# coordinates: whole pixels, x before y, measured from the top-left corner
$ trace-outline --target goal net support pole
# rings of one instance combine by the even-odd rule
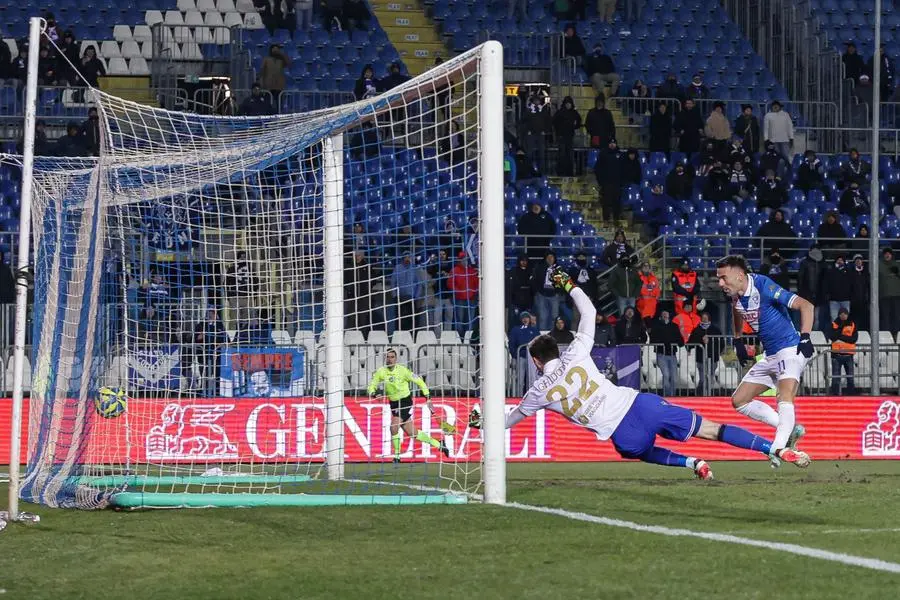
[[[486,503],[502,504],[506,502],[505,438],[505,414],[506,366],[504,299],[505,271],[504,267],[503,218],[504,204],[503,159],[503,119],[495,117],[496,107],[504,105],[503,74],[503,48],[499,42],[491,41],[481,46],[481,70],[479,102],[480,124],[479,132],[481,149],[479,171],[481,179],[481,289],[489,291],[480,295],[483,351],[483,453],[485,489],[484,499]]]
[[[20,218],[17,260],[13,387],[10,460],[9,513],[11,520],[17,520],[19,513],[18,504],[19,500],[22,427],[24,384],[25,341],[27,312],[28,282],[25,275],[29,266],[32,196],[34,161],[34,142],[36,119],[36,101],[38,66],[38,53],[42,24],[42,18],[32,17],[29,23],[29,45],[32,50],[28,57],[25,99],[25,115]]]

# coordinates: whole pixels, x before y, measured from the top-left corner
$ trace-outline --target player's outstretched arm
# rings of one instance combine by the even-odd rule
[[[797,348],[797,353],[802,355],[807,359],[811,358],[814,352],[814,348],[810,337],[810,333],[813,325],[815,309],[812,303],[799,296],[794,296],[789,306],[791,309],[799,311],[801,316],[800,321],[800,342]]]
[[[555,286],[567,292],[571,297],[579,314],[578,333],[589,337],[591,341],[594,339],[596,310],[590,298],[573,282],[568,274],[556,264],[551,275],[551,279]]]

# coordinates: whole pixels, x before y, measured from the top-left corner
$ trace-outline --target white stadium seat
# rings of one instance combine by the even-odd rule
[[[196,5],[194,0],[177,0],[177,7],[179,11],[186,12],[196,11]]]
[[[174,39],[177,43],[194,43],[194,37],[192,28],[184,25],[179,26],[172,27],[172,32]]]
[[[204,25],[211,27],[220,27],[224,26],[224,21],[221,14],[217,12],[207,12],[204,16]]]
[[[131,75],[138,76],[144,76],[151,75],[147,61],[142,57],[131,58],[129,62],[129,71]]]
[[[374,345],[384,345],[386,346],[390,344],[390,342],[386,331],[378,330],[374,330],[369,332],[368,339],[369,344]]]
[[[213,43],[214,39],[210,28],[203,26],[194,28],[194,41],[199,44],[209,44]]]
[[[12,38],[4,38],[3,41],[8,47],[11,54],[11,58],[14,59],[18,57],[18,50],[16,41]]]
[[[147,60],[152,60],[152,42],[145,42],[141,44],[141,57]]]
[[[227,12],[224,16],[224,25],[227,27],[235,27],[233,26],[242,27],[243,25],[243,18],[240,13],[234,12]]]
[[[180,25],[184,24],[183,14],[179,11],[170,10],[165,12],[164,21],[166,25],[173,26]]]
[[[307,353],[312,352],[315,348],[315,335],[312,331],[306,330],[298,330],[295,335],[294,340],[294,344],[305,349]]]
[[[278,346],[290,346],[292,341],[290,336],[288,332],[283,330],[273,330],[271,336],[273,343]]]
[[[218,45],[225,45],[230,44],[231,40],[231,34],[229,29],[220,27],[213,29],[214,43]]]
[[[656,351],[654,347],[649,345],[645,345],[641,347],[641,375],[644,386],[650,389],[662,389],[662,375],[656,360]]]
[[[365,337],[361,330],[345,330],[344,335],[344,345],[351,348],[351,352],[356,352],[356,347],[367,344],[366,343]]]
[[[396,330],[391,337],[391,344],[395,346],[405,346],[408,348],[413,349],[416,345],[410,332],[403,330]]]
[[[126,25],[114,25],[113,36],[116,41],[124,42],[132,39],[132,31],[130,26]]]
[[[690,393],[697,389],[698,381],[696,357],[694,349],[687,350],[684,346],[678,349],[676,356],[677,365],[676,378],[676,386],[681,394]]]
[[[129,75],[130,73],[128,65],[125,59],[121,57],[114,57],[109,59],[107,69],[107,75]]]
[[[196,10],[192,10],[185,13],[184,20],[185,25],[192,26],[204,26],[204,19],[203,14]]]
[[[716,366],[714,374],[715,387],[720,389],[729,390],[735,390],[741,378],[741,374],[738,369],[737,363],[726,364],[722,358],[720,357]]]
[[[163,16],[161,11],[157,10],[149,10],[145,12],[145,22],[147,26],[151,27],[156,24],[163,22]]]
[[[216,9],[221,13],[227,13],[237,11],[233,0],[216,0]]]
[[[149,25],[137,25],[134,29],[133,36],[132,36],[134,40],[141,43],[148,42],[152,41],[152,32]]]
[[[249,30],[254,30],[263,29],[264,27],[263,23],[259,14],[255,12],[245,13],[243,27]]]
[[[122,56],[119,44],[115,41],[107,40],[101,43],[100,53],[104,58],[108,59]]]
[[[215,5],[215,0],[197,0],[197,10],[204,13],[211,12],[218,12]]]
[[[135,41],[131,39],[122,42],[121,50],[121,54],[124,58],[128,59],[137,58],[141,57],[141,50],[140,45]]]
[[[243,13],[253,13],[257,10],[253,3],[253,0],[236,0],[235,6],[237,11]]]
[[[440,344],[460,344],[461,342],[458,332],[454,330],[442,330],[441,335],[439,341]]]

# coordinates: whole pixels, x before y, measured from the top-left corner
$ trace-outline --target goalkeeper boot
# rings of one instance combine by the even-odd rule
[[[788,439],[786,447],[796,450],[799,442],[801,438],[805,435],[806,431],[804,426],[800,424],[796,424],[793,429],[791,434]]]
[[[711,468],[706,461],[701,459],[697,460],[694,466],[694,472],[697,478],[703,480],[713,480],[714,478]]]
[[[810,465],[811,460],[808,454],[802,451],[793,449],[788,447],[789,448],[784,448],[777,451],[775,453],[780,460],[792,463],[801,468],[806,468]]]
[[[450,452],[444,441],[442,440],[440,444],[440,450],[444,455],[446,458],[450,458]]]

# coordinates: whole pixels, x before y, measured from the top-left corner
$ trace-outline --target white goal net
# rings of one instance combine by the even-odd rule
[[[456,503],[482,491],[485,471],[482,432],[467,426],[469,411],[492,392],[501,405],[505,366],[502,332],[489,360],[484,338],[501,330],[486,323],[484,311],[502,317],[502,275],[497,277],[499,312],[486,303],[483,262],[502,267],[502,69],[487,78],[484,63],[502,64],[498,43],[475,48],[385,93],[356,103],[310,113],[251,118],[222,117],[170,112],[94,92],[101,120],[101,153],[97,160],[36,159],[31,209],[35,284],[29,363],[33,375],[27,400],[27,465],[19,495],[25,500],[67,507],[242,506],[271,504]],[[500,227],[482,232],[485,212],[499,216]],[[489,363],[500,369],[485,376]]]

